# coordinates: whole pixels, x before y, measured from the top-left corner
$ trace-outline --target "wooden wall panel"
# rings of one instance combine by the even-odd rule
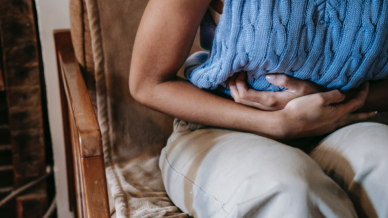
[[[5,93],[4,90],[0,89],[0,199],[2,199],[8,195],[13,189],[13,182],[12,159],[12,154],[10,142],[10,134],[8,122],[8,112]],[[0,218],[16,218],[16,205],[15,200],[12,200],[0,208]],[[1,60],[0,63],[1,66]]]
[[[0,99],[0,151],[0,155],[10,155],[8,159],[3,159],[0,166],[0,187],[2,187],[15,189],[45,174],[45,154],[44,127],[42,110],[41,77],[41,71],[37,33],[35,21],[34,6],[34,0],[1,0],[0,5]],[[17,217],[21,218],[42,217],[44,212],[47,208],[47,202],[46,185],[45,182],[18,197],[15,201],[11,202],[8,211],[17,210]],[[3,209],[0,212],[0,217],[10,213]],[[6,97],[6,103],[2,102]],[[8,162],[12,159],[12,163]],[[15,214],[11,217],[16,217]]]
[[[39,52],[34,14],[34,4],[33,0],[2,0],[0,6],[0,27],[3,70],[8,105],[9,121],[9,126],[11,138],[15,188],[37,178],[45,173],[45,152],[41,95],[40,68]],[[44,190],[44,185],[40,187]]]
[[[13,159],[14,179],[15,187],[19,187],[26,183],[35,179],[46,173],[45,172],[45,148],[41,145],[44,143],[41,130],[32,129],[27,131],[12,131],[11,134],[12,143]]]

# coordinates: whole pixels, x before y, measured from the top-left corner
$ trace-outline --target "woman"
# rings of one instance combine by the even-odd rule
[[[284,75],[268,75],[267,80],[272,84],[287,88],[285,92],[262,92],[247,88],[245,73],[235,74],[229,81],[230,92],[235,102],[198,88],[186,81],[177,78],[176,74],[187,58],[197,30],[211,3],[213,9],[222,12],[216,1],[206,0],[150,0],[141,22],[134,47],[130,77],[130,90],[133,97],[142,104],[175,117],[174,132],[162,152],[160,163],[165,187],[172,201],[183,211],[194,217],[355,217],[359,216],[378,217],[388,217],[388,189],[384,184],[388,174],[387,162],[388,152],[388,126],[374,123],[355,123],[366,120],[375,115],[377,111],[388,110],[388,80],[381,80],[363,84],[359,89],[350,91],[344,94],[337,90],[322,92],[320,87],[313,83]],[[300,149],[289,146],[290,139],[330,134],[317,144],[311,143],[312,149]]]

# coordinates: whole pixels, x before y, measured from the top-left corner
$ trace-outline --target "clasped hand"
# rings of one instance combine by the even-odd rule
[[[231,95],[237,103],[268,111],[274,111],[281,120],[279,127],[282,128],[282,139],[288,139],[319,135],[331,132],[341,127],[365,120],[375,115],[377,112],[359,113],[352,113],[361,108],[364,104],[369,92],[369,82],[363,84],[355,97],[345,102],[345,94],[337,90],[322,92],[319,86],[311,82],[297,79],[283,74],[272,74],[265,77],[272,84],[287,88],[282,92],[272,92],[258,91],[248,88],[245,81],[246,75],[245,71],[230,77],[229,84]]]
[[[321,88],[317,85],[311,82],[298,79],[288,76],[284,74],[271,74],[266,76],[266,79],[271,83],[278,86],[287,88],[286,90],[281,92],[261,91],[257,91],[253,89],[248,89],[246,82],[246,72],[241,72],[233,75],[229,80],[229,86],[231,95],[236,102],[242,104],[260,109],[260,110],[273,111],[284,109],[287,104],[293,99],[311,94],[317,93],[321,92]]]

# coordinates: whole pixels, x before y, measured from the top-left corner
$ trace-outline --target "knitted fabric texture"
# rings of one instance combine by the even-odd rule
[[[200,88],[215,90],[216,89],[229,93],[227,81],[235,72],[247,71],[247,82],[251,89],[265,91],[280,91],[285,89],[271,84],[265,79],[265,75],[272,73],[283,73],[297,78],[314,82],[329,90],[338,89],[345,91],[357,87],[366,81],[382,79],[388,77],[388,1],[384,0],[225,0],[223,14],[217,28],[207,12],[201,24],[201,46],[210,52],[199,52],[190,57],[186,63],[185,75],[192,83]]]

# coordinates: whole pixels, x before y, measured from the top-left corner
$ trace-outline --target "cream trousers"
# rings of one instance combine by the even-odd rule
[[[333,218],[362,217],[388,217],[388,126],[383,124],[366,122],[345,127],[331,134],[315,145],[312,150],[307,152],[270,139],[252,134],[222,129],[212,128],[176,119],[174,123],[174,131],[162,152],[159,163],[167,193],[174,203],[183,211],[196,218],[238,218],[242,217],[251,218],[259,217],[270,218],[299,218],[310,217],[314,218],[325,217]]]

